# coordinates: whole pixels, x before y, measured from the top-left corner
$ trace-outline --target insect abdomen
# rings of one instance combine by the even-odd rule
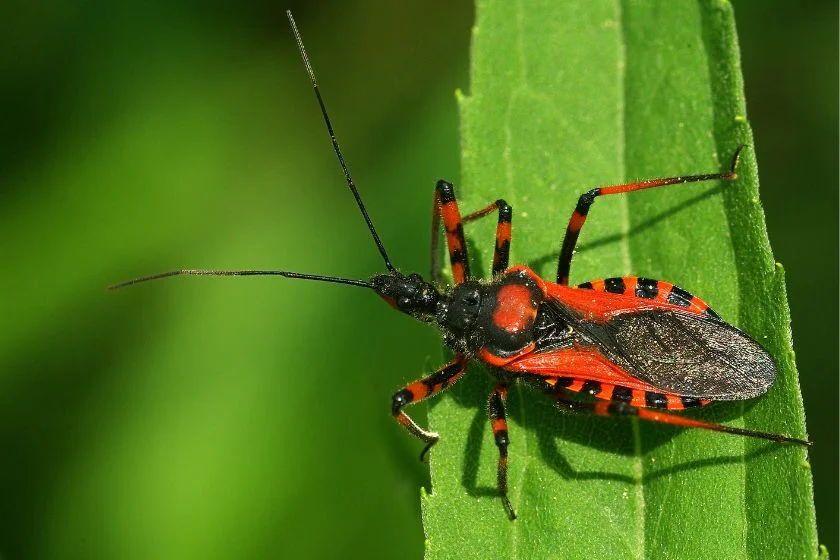
[[[627,277],[616,277],[586,282],[577,286],[579,288],[640,298],[677,306],[684,308],[688,311],[704,315],[716,319],[720,318],[718,314],[707,305],[704,301],[681,288],[665,281],[641,277],[631,276]]]
[[[682,410],[689,408],[704,406],[713,401],[691,397],[686,397],[672,394],[634,388],[587,379],[568,377],[560,377],[546,380],[547,384],[558,388],[562,387],[570,391],[587,394],[600,399],[616,402],[624,402],[638,408],[648,408],[668,410]]]

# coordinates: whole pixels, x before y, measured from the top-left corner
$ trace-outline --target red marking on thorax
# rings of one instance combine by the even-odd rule
[[[520,332],[529,326],[534,320],[537,314],[537,306],[532,292],[528,287],[518,284],[508,284],[500,288],[497,295],[497,305],[492,317],[494,325],[510,333]]]

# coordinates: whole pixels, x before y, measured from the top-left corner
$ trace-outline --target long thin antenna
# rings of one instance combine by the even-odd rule
[[[113,290],[145,282],[176,276],[279,276],[291,278],[320,281],[358,286],[371,288],[372,286],[366,281],[338,277],[317,275],[275,270],[213,270],[181,269],[137,278],[111,285],[108,289]]]
[[[315,75],[301,37],[290,10],[286,12],[306,70],[308,74],[318,101],[332,144],[344,174],[347,185],[353,195],[367,225],[389,271],[393,272],[395,269],[390,260],[361,199],[350,173],[340,148],[325,105],[317,84]]]

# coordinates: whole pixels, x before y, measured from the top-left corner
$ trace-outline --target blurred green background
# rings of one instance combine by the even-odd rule
[[[453,91],[468,88],[468,46],[474,8],[466,1],[247,2],[11,1],[0,8],[0,96],[3,108],[0,159],[0,292],[3,296],[0,342],[0,558],[235,558],[295,557],[419,558],[423,552],[418,489],[429,477],[416,458],[421,446],[395,426],[389,412],[391,392],[439,363],[436,332],[392,312],[371,294],[354,288],[269,278],[180,278],[110,293],[103,286],[132,276],[178,268],[276,268],[363,278],[382,270],[381,261],[344,186],[284,16],[286,7],[295,12],[352,171],[393,260],[402,270],[427,271],[432,186],[440,176],[458,181],[458,117]],[[749,112],[755,130],[763,199],[775,256],[787,268],[795,343],[810,430],[821,541],[837,553],[838,375],[838,137],[837,4],[828,0],[801,5],[776,0],[736,3]]]

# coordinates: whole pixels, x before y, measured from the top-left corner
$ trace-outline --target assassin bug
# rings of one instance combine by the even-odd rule
[[[498,382],[488,399],[487,411],[498,452],[497,489],[510,520],[517,518],[507,495],[508,435],[504,403],[511,384],[522,381],[547,393],[563,409],[606,416],[635,416],[645,420],[808,446],[809,440],[695,420],[671,413],[717,401],[744,400],[764,394],[776,379],[776,366],[771,356],[752,338],[722,320],[706,303],[682,289],[664,281],[638,277],[610,278],[568,286],[570,264],[579,235],[596,197],[678,184],[737,178],[736,170],[743,145],[736,149],[726,172],[656,179],[593,189],[581,195],[567,226],[560,252],[555,283],[546,281],[526,266],[509,266],[512,208],[503,198],[462,218],[452,184],[442,180],[435,186],[431,249],[432,281],[425,280],[417,273],[405,275],[393,266],[355,186],[338,143],[305,48],[291,13],[286,13],[344,177],[388,271],[365,280],[274,270],[179,270],[137,278],[110,287],[115,288],[178,275],[241,276],[271,275],[368,287],[398,311],[438,327],[455,358],[435,372],[398,390],[392,397],[391,412],[398,423],[424,443],[421,461],[440,436],[419,426],[402,409],[437,394],[460,379],[471,359],[487,363]],[[475,280],[471,274],[462,224],[497,214],[496,240],[490,280]],[[441,220],[444,228],[454,286],[441,288],[437,251]],[[575,392],[594,397],[591,401],[573,398]]]

